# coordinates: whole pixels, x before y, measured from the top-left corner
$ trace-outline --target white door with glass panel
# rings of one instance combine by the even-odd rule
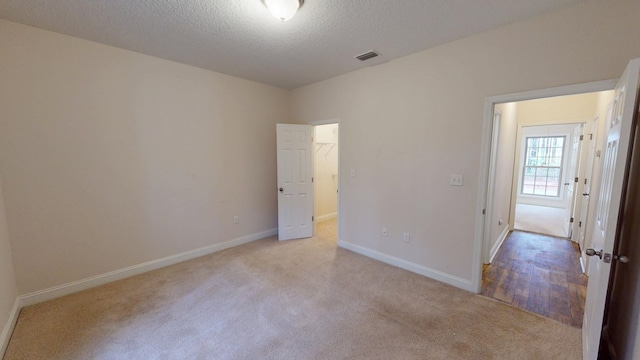
[[[603,162],[600,191],[597,208],[596,220],[593,229],[592,248],[585,251],[587,255],[592,256],[588,274],[589,276],[583,326],[583,359],[588,360],[593,360],[597,359],[602,330],[603,318],[609,281],[611,262],[616,261],[618,255],[613,253],[616,237],[618,217],[621,204],[622,194],[625,184],[625,176],[632,126],[637,99],[640,73],[640,59],[635,59],[630,62],[615,88],[615,98],[611,117],[606,125],[607,135],[602,158]]]
[[[278,234],[279,240],[286,240],[309,237],[313,236],[313,165],[312,160],[313,150],[313,128],[309,125],[277,124],[277,170],[278,214]]]

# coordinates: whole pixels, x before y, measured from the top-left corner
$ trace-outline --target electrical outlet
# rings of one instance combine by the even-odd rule
[[[410,241],[410,234],[406,232],[403,235],[403,242],[405,243],[409,243]]]
[[[239,218],[238,216],[234,216],[233,219],[233,223],[235,224],[239,224]]]
[[[387,237],[388,235],[388,229],[385,227],[383,227],[382,230],[382,236]]]
[[[451,174],[450,179],[450,185],[453,186],[463,186],[463,175],[459,174]]]

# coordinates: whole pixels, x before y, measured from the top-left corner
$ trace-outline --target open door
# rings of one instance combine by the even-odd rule
[[[569,162],[568,172],[564,179],[566,179],[565,184],[566,188],[565,197],[565,202],[566,214],[564,224],[564,229],[566,234],[569,239],[573,238],[575,207],[575,192],[578,190],[579,186],[578,182],[580,169],[580,158],[582,151],[582,141],[583,125],[581,124],[575,127],[572,134],[572,144]]]
[[[598,356],[607,292],[612,261],[616,261],[617,255],[612,252],[618,235],[618,225],[620,209],[623,204],[623,191],[628,180],[628,164],[632,125],[634,125],[640,73],[640,59],[634,59],[629,64],[616,86],[612,117],[606,125],[607,131],[607,142],[604,150],[601,187],[595,223],[593,229],[592,249],[586,249],[586,255],[593,256],[588,272],[589,278],[583,326],[583,360],[595,360]]]
[[[307,125],[277,124],[277,157],[278,211],[278,240],[286,240],[309,237],[313,236],[313,166],[312,159],[313,151],[312,126]]]
[[[587,236],[587,231],[592,228],[588,222],[588,211],[591,198],[590,197],[594,163],[596,160],[596,142],[600,118],[595,118],[592,122],[590,127],[589,142],[586,159],[583,190],[581,196],[582,196],[580,216],[578,223],[578,236],[577,241],[581,252],[585,247],[585,240]],[[584,271],[586,271],[586,259],[583,252],[580,260]],[[611,119],[611,111],[612,107],[610,104],[607,109],[607,119]]]

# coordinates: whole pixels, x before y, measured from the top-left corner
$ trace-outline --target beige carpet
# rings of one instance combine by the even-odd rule
[[[282,242],[269,238],[23,309],[4,360],[25,359],[389,359],[581,359],[580,330],[508,306],[335,247],[335,238],[320,236],[312,239]]]
[[[568,235],[564,229],[564,222],[566,209],[540,206],[524,204],[517,204],[516,208],[514,228],[520,230],[559,237],[567,237]]]

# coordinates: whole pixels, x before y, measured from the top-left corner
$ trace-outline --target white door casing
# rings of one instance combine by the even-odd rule
[[[304,238],[313,236],[313,184],[312,180],[313,174],[313,127],[309,125],[277,124],[277,165],[278,219],[278,240],[286,240]]]
[[[627,169],[627,163],[632,124],[634,119],[638,90],[640,70],[640,59],[635,59],[630,62],[615,88],[615,97],[612,116],[610,122],[606,124],[607,132],[607,139],[603,154],[602,178],[596,216],[596,220],[593,225],[592,249],[601,252],[602,258],[592,257],[592,263],[589,267],[589,276],[583,326],[583,360],[593,360],[597,359],[603,321],[603,317],[610,274],[611,264],[606,261],[608,256],[613,262],[613,251],[617,234],[618,218]]]
[[[500,129],[501,124],[502,114],[498,109],[494,108],[491,144],[492,142],[489,166],[489,183],[494,184],[496,180],[496,170],[498,157]],[[492,227],[494,220],[494,198],[496,189],[490,188],[487,195],[487,208],[489,212],[485,219],[485,226],[483,256],[483,263],[488,265],[491,261],[491,247],[492,243],[495,239],[491,238]],[[502,188],[497,191],[504,191]],[[506,227],[510,227],[508,223]]]

